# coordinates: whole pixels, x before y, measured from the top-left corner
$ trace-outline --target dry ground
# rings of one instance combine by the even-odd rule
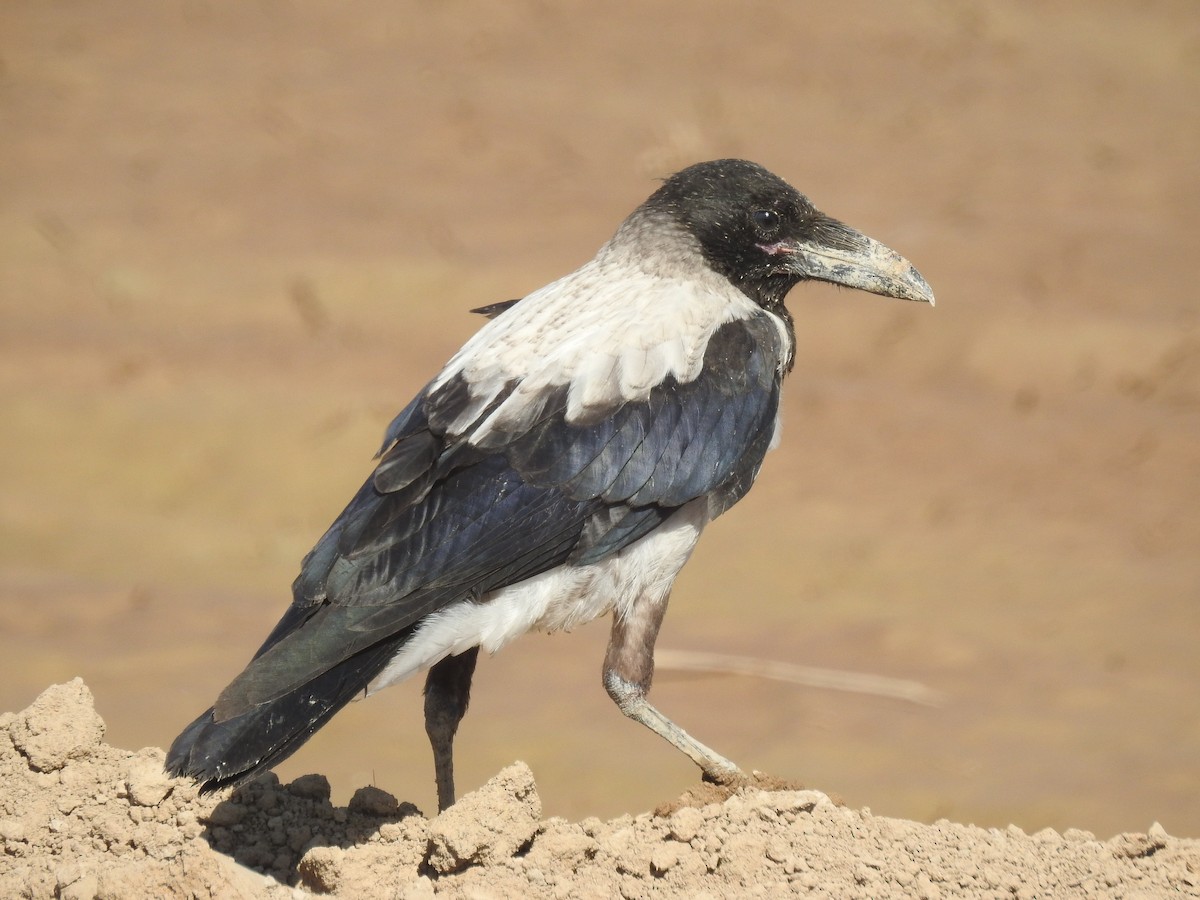
[[[929,825],[841,807],[820,791],[747,788],[730,795],[707,786],[648,813],[576,822],[542,817],[542,803],[531,771],[523,762],[508,766],[445,812],[431,819],[377,787],[362,787],[344,806],[331,803],[329,781],[317,774],[282,783],[272,773],[230,795],[198,797],[194,783],[165,776],[162,749],[120,750],[102,741],[103,722],[82,679],[50,687],[24,711],[0,714],[0,897],[80,900],[178,896],[276,900],[319,893],[348,898],[545,898],[583,900],[811,895],[879,900],[939,899],[1022,900],[1039,897],[1200,897],[1200,840],[1171,837],[1159,823],[1103,841],[1080,829],[1026,833],[1017,827],[983,829],[942,820]]]

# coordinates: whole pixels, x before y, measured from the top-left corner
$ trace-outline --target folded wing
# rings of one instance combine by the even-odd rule
[[[610,409],[591,409],[585,421],[568,421],[568,385],[554,386],[538,400],[540,411],[515,434],[489,432],[486,449],[472,445],[470,427],[452,433],[445,427],[479,399],[460,376],[421,394],[391,423],[377,468],[305,560],[293,586],[294,602],[243,672],[222,693],[214,706],[179,737],[168,759],[171,770],[209,779],[209,786],[240,782],[288,755],[371,680],[404,645],[425,615],[459,602],[484,602],[491,592],[559,566],[596,563],[646,535],[682,505],[706,496],[712,517],[727,509],[749,489],[773,436],[778,404],[782,347],[776,327],[764,315],[721,325],[710,339],[699,376],[684,384],[669,378],[640,402],[615,400]],[[481,421],[520,384],[516,378],[480,407],[474,421]]]

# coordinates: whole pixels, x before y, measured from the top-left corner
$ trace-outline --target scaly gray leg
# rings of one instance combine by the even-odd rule
[[[666,608],[665,601],[636,606],[631,614],[623,618],[614,613],[613,624],[604,664],[603,682],[606,689],[623,714],[647,727],[665,739],[695,762],[703,772],[706,780],[721,784],[730,784],[748,778],[735,764],[693,738],[647,701],[646,697],[652,681],[654,665],[653,655],[654,645]]]
[[[453,765],[453,740],[460,722],[468,709],[471,682],[478,655],[478,647],[474,647],[458,655],[444,658],[429,669],[424,690],[425,727],[433,750],[438,797],[439,813],[455,803]]]

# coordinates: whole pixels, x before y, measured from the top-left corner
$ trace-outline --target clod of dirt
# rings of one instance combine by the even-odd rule
[[[53,686],[40,695],[28,709],[19,714],[8,729],[13,744],[29,761],[31,768],[44,773],[60,770],[69,760],[86,756],[99,745],[105,729],[104,723],[94,709],[92,694],[79,677],[67,684]]]
[[[442,874],[458,871],[470,865],[488,864],[513,856],[516,851],[530,840],[538,829],[542,808],[531,771],[526,764],[519,762],[504,769],[477,791],[469,794],[434,820],[431,829],[431,849],[428,862],[435,871]]]
[[[1170,837],[1157,822],[1143,834],[1123,834],[1103,843],[1085,831],[984,829],[943,821],[930,825],[881,817],[839,806],[819,791],[742,788],[712,803],[694,794],[655,815],[624,816],[608,822],[544,820],[531,771],[515,763],[432,821],[377,787],[361,788],[347,807],[333,807],[327,779],[313,774],[283,785],[271,774],[228,795],[199,797],[194,783],[162,774],[163,751],[151,747],[135,753],[108,747],[88,689],[79,680],[49,688],[25,711],[0,715],[0,897],[76,899],[140,897],[295,898],[314,892],[335,897],[457,897],[610,898],[813,895],[880,898],[1091,896],[1200,897],[1200,841]]]

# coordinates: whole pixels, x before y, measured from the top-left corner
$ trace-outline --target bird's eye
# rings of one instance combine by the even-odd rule
[[[759,209],[751,212],[751,218],[756,228],[761,232],[765,234],[769,234],[777,230],[781,222],[781,217],[779,213],[771,209]]]

